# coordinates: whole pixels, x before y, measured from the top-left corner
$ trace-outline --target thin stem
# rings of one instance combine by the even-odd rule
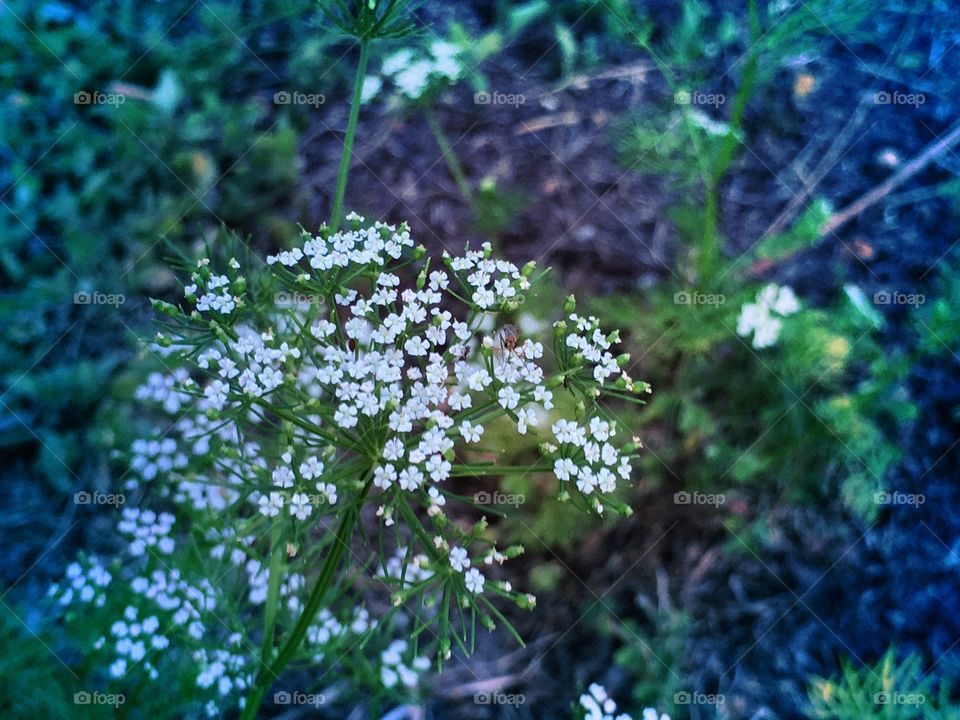
[[[260,671],[244,707],[240,720],[254,720],[269,687],[285,668],[299,648],[314,618],[319,610],[336,576],[336,572],[345,553],[349,546],[350,539],[359,519],[360,512],[372,483],[368,476],[362,490],[354,505],[348,509],[342,518],[326,560],[301,614],[286,641],[271,664]]]
[[[473,192],[468,179],[451,144],[448,139],[432,108],[426,107],[424,111],[430,129],[442,153],[443,158],[464,200],[474,209],[474,201]]]
[[[337,180],[336,190],[330,225],[333,231],[337,231],[342,220],[344,200],[347,180],[359,116],[362,96],[362,91],[365,79],[368,56],[369,40],[365,38],[360,42],[360,56],[355,80],[350,112]]]

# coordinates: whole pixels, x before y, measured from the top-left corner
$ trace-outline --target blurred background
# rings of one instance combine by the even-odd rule
[[[531,259],[552,268],[550,288],[518,318],[522,329],[542,326],[567,292],[623,331],[638,376],[655,389],[646,407],[614,409],[646,444],[626,520],[581,518],[552,500],[542,478],[509,479],[505,492],[525,498],[495,528],[504,542],[523,542],[529,552],[514,570],[539,598],[537,612],[515,618],[527,648],[500,634],[486,637],[469,663],[486,690],[524,693],[524,706],[476,706],[474,678],[456,665],[432,680],[421,718],[566,718],[587,682],[601,681],[627,711],[654,705],[674,718],[957,718],[960,659],[960,322],[960,92],[960,10],[949,0],[750,0],[539,0],[483,2],[462,1],[411,6],[419,34],[375,47],[347,189],[347,206],[371,217],[410,222],[414,237],[435,251],[488,240],[519,264]],[[84,493],[120,491],[125,470],[112,454],[130,440],[134,390],[158,365],[145,343],[155,332],[149,298],[178,299],[170,259],[193,256],[224,232],[235,233],[260,254],[277,251],[329,217],[358,50],[326,21],[316,1],[4,1],[0,4],[0,406],[2,587],[0,591],[0,707],[8,717],[83,717],[72,694],[103,670],[88,665],[43,596],[77,552],[108,556],[117,549],[114,509],[86,503]],[[130,701],[121,714],[184,718],[189,697]],[[898,705],[875,700],[896,687],[924,694],[923,705]]]

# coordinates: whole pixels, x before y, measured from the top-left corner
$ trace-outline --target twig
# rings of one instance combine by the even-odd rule
[[[935,159],[949,150],[960,141],[960,122],[958,122],[946,136],[931,144],[915,158],[901,168],[898,172],[842,210],[832,215],[819,227],[819,234],[821,238],[831,233],[882,199],[899,186],[921,171]]]

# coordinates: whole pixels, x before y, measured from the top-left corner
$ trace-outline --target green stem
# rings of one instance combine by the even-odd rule
[[[751,45],[748,58],[745,64],[742,81],[733,103],[728,133],[723,139],[714,164],[706,183],[706,196],[703,232],[698,255],[698,275],[701,283],[711,279],[719,256],[718,211],[718,190],[720,182],[732,161],[747,103],[753,91],[759,59],[761,28],[755,0],[749,0],[748,7]]]
[[[290,634],[271,664],[261,669],[248,696],[240,720],[254,720],[269,687],[285,668],[299,648],[309,628],[332,584],[337,570],[349,545],[350,539],[358,521],[361,509],[373,481],[368,477],[356,502],[343,516],[324,564],[302,612]]]
[[[261,653],[261,661],[264,666],[269,664],[273,648],[277,605],[282,569],[283,556],[282,538],[282,523],[276,522],[271,531],[271,557],[269,565],[268,588],[264,618],[264,634]]]
[[[465,172],[432,108],[427,106],[424,110],[428,125],[442,153],[443,158],[464,200],[474,209],[474,200],[473,191]]]
[[[360,55],[354,87],[344,145],[337,180],[336,190],[330,225],[333,231],[337,231],[342,220],[344,200],[347,180],[359,115],[361,103],[363,85],[365,80],[368,55],[369,39],[363,38],[360,44]]]

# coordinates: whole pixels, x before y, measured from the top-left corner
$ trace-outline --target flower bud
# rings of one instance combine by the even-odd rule
[[[564,305],[564,313],[569,314],[573,313],[576,308],[576,301],[575,296],[572,294],[566,298]]]
[[[180,309],[170,303],[157,299],[151,299],[151,305],[153,309],[174,318],[179,317],[181,313]]]
[[[536,267],[536,261],[531,261],[526,263],[521,270],[521,275],[528,278]]]

